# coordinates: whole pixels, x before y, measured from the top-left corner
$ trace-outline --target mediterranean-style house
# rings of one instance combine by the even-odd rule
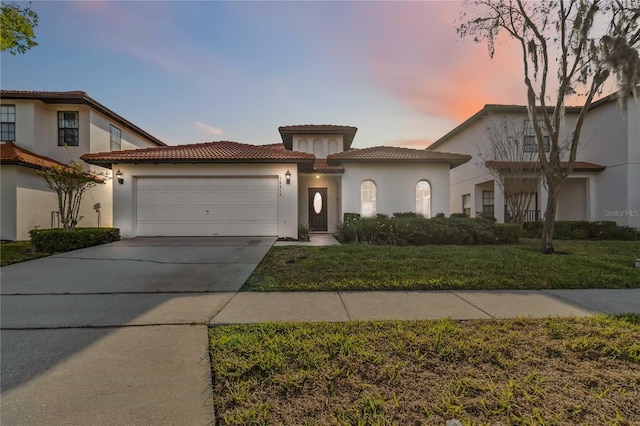
[[[640,227],[640,104],[632,97],[626,100],[626,114],[622,113],[617,103],[618,97],[614,94],[594,102],[588,111],[583,126],[575,165],[573,171],[560,187],[556,220],[614,221],[623,226]],[[521,170],[537,169],[537,147],[532,127],[528,121],[526,107],[510,105],[488,105],[427,148],[429,152],[451,151],[471,155],[472,160],[461,166],[451,170],[450,182],[451,188],[450,211],[465,213],[470,216],[493,216],[500,222],[507,222],[511,219],[505,204],[505,194],[494,171],[504,174],[517,168]],[[528,164],[514,164],[502,158],[492,157],[496,129],[503,129],[506,122],[510,129],[520,129],[520,141],[524,151],[530,151],[533,157]],[[547,192],[538,174],[530,203],[525,213],[526,220],[542,220],[547,200]],[[578,107],[567,107],[564,126],[561,130],[560,142],[565,139],[579,112]]]
[[[111,169],[117,178],[113,183],[114,224],[125,238],[140,236],[277,236],[283,238],[298,238],[298,225],[303,224],[316,232],[334,232],[344,213],[357,213],[367,216],[411,211],[429,217],[439,212],[449,213],[449,170],[470,160],[470,156],[451,153],[393,147],[351,148],[357,129],[350,126],[324,125],[297,125],[279,127],[282,142],[268,145],[252,145],[227,141],[85,154],[81,158],[90,164]]]
[[[71,159],[77,160],[83,154],[94,152],[126,150],[136,148],[165,146],[162,142],[82,92],[52,92],[0,90],[0,124],[1,240],[24,240],[29,238],[28,232],[35,227],[46,228],[55,227],[58,223],[58,207],[56,195],[47,188],[43,180],[37,175],[36,170],[56,165],[68,164]],[[103,185],[98,185],[87,192],[81,206],[79,226],[112,226],[112,186],[110,180]],[[106,169],[92,167],[100,171]]]

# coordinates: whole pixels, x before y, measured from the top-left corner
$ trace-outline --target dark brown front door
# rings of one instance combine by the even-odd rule
[[[310,231],[327,231],[327,188],[308,188],[309,222],[309,227]]]

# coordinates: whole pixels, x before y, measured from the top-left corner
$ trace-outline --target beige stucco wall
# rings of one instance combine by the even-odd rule
[[[416,204],[416,185],[421,179],[429,182],[431,186],[431,217],[441,212],[448,215],[450,210],[449,164],[391,163],[344,163],[345,171],[342,177],[342,213],[360,213],[360,185],[365,180],[372,180],[376,185],[377,213],[391,215],[397,212],[415,212]]]
[[[298,203],[299,209],[298,214],[300,223],[308,226],[309,222],[309,197],[308,193],[309,188],[327,188],[327,198],[326,202],[327,214],[327,231],[333,233],[337,231],[337,224],[341,219],[341,175],[327,174],[300,174],[299,179]]]
[[[149,177],[196,176],[200,177],[213,176],[273,176],[278,178],[280,182],[280,190],[278,208],[278,231],[280,237],[297,238],[298,214],[297,196],[298,192],[297,163],[285,164],[161,164],[154,165],[114,164],[113,171],[120,170],[124,176],[124,184],[113,183],[114,226],[119,228],[123,238],[136,237],[136,202],[135,183],[137,177]],[[292,175],[290,184],[286,185],[285,174],[288,169]]]
[[[42,229],[50,228],[51,222],[51,211],[58,211],[57,196],[47,188],[45,182],[37,175],[35,170],[30,168],[18,166],[16,174],[16,240],[28,240],[29,236],[28,232],[35,227]]]

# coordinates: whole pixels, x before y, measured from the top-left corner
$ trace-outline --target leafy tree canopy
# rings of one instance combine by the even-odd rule
[[[38,44],[35,40],[34,28],[38,25],[38,15],[28,7],[21,8],[18,4],[12,3],[0,4],[1,11],[0,18],[0,49],[2,52],[7,51],[13,55],[20,54],[24,54],[25,52]]]

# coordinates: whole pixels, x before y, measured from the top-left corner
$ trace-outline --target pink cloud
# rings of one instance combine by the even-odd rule
[[[369,18],[376,22],[376,31],[371,33],[372,38],[366,46],[370,77],[375,84],[404,103],[424,114],[443,117],[459,121],[467,118],[488,103],[523,103],[525,91],[522,82],[519,52],[511,44],[499,43],[494,60],[489,59],[486,46],[458,38],[455,29],[461,3],[422,2],[385,4],[387,7],[365,8]]]
[[[208,134],[217,136],[222,134],[224,132],[223,131],[219,129],[205,124],[197,120],[194,124],[197,129],[202,131]]]
[[[434,142],[434,140],[428,139],[401,139],[397,140],[392,140],[388,143],[393,146],[397,146],[401,147],[417,149],[424,149],[430,145]]]

